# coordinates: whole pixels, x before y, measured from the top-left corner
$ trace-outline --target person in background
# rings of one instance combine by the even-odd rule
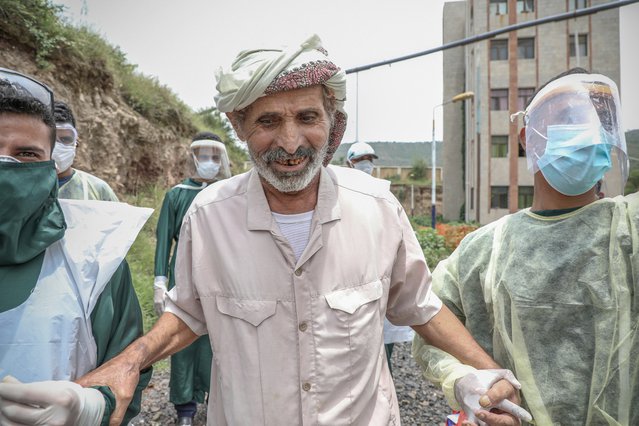
[[[358,169],[370,175],[372,174],[374,167],[373,160],[378,158],[374,150],[368,143],[361,142],[352,143],[347,152],[347,165],[352,168]],[[397,326],[393,324],[385,317],[383,330],[386,358],[392,375],[392,356],[394,344],[403,342],[412,341],[414,337],[414,332],[409,326]],[[388,184],[389,188],[391,182],[384,180]]]
[[[40,82],[11,70],[0,69],[0,234],[0,386],[0,425],[51,425],[56,424],[94,426],[106,424],[115,406],[115,397],[107,387],[83,388],[73,381],[111,358],[143,333],[142,315],[125,255],[152,211],[119,203],[58,199],[56,168],[50,156],[57,136],[53,114],[53,93]],[[125,411],[122,422],[127,422],[139,412],[142,390],[151,379],[151,368],[142,371],[132,388],[131,403],[119,408]]]
[[[54,107],[54,116],[56,124],[56,141],[52,156],[58,170],[59,198],[69,199],[97,200],[118,202],[117,196],[107,183],[92,174],[72,167],[76,153],[76,149],[79,144],[78,132],[76,128],[76,121],[71,109],[65,102],[56,101]]]
[[[523,405],[531,412],[537,424],[639,425],[639,211],[639,194],[600,199],[598,184],[607,173],[621,176],[621,190],[628,175],[628,161],[618,89],[612,79],[577,68],[556,77],[537,91],[524,111],[524,126],[520,134],[530,170],[534,173],[533,206],[482,227],[467,236],[449,258],[439,263],[433,274],[434,290],[486,351],[494,356],[497,362],[514,372],[522,384]],[[442,384],[450,404],[468,410],[468,399],[473,396],[463,376],[474,370],[416,337],[412,353],[428,379]]]
[[[368,144],[364,142],[354,142],[349,148],[347,152],[347,166],[364,172],[371,175],[374,169],[374,165],[373,160],[378,158],[373,148]]]
[[[83,385],[105,384],[115,391],[123,408],[142,368],[179,350],[208,333],[214,355],[207,421],[212,425],[267,424],[379,425],[400,424],[399,405],[384,353],[382,330],[385,315],[398,325],[410,325],[428,341],[479,368],[491,368],[497,378],[486,396],[489,408],[507,398],[516,399],[516,380],[487,356],[471,338],[466,329],[430,290],[430,274],[422,251],[402,206],[384,185],[370,185],[373,179],[356,170],[328,165],[345,132],[346,75],[330,58],[315,34],[299,44],[282,49],[258,49],[241,51],[230,67],[217,73],[217,109],[227,114],[240,140],[245,141],[254,166],[250,171],[212,185],[197,196],[185,216],[181,230],[175,270],[175,287],[168,293],[166,310],[151,330],[112,361],[79,379]],[[121,414],[116,411],[111,420],[117,423]]]
[[[156,231],[157,239],[155,259],[154,304],[158,318],[164,312],[166,292],[175,285],[174,270],[180,230],[183,218],[197,194],[209,185],[219,180],[230,177],[229,161],[226,149],[219,136],[209,132],[200,132],[193,137],[190,147],[190,161],[195,171],[194,175],[175,186],[167,192],[162,205]],[[174,404],[178,418],[177,425],[191,425],[197,410],[197,403],[204,403],[205,394],[209,392],[212,357],[211,347],[207,335],[200,337],[188,347],[171,356],[170,401]]]

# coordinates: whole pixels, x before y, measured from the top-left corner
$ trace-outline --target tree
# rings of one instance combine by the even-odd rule
[[[416,159],[413,163],[410,176],[414,180],[421,180],[426,177],[427,169],[427,165],[424,159]]]

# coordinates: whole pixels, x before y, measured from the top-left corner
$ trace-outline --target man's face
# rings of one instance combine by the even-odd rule
[[[199,163],[208,162],[221,163],[221,156],[219,150],[211,147],[200,147],[193,150],[193,154]]]
[[[11,156],[22,162],[33,162],[46,161],[51,159],[51,151],[50,130],[47,126],[41,119],[27,115],[11,113],[0,113],[0,155]]]
[[[240,129],[236,128],[239,137],[247,142],[250,155],[260,176],[272,185],[278,191],[287,193],[300,191],[308,186],[319,171],[327,152],[330,129],[330,118],[324,109],[322,86],[312,87],[276,93],[256,100],[249,108]]]

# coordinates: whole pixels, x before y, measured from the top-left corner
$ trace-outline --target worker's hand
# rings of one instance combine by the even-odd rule
[[[139,370],[140,366],[131,361],[126,357],[121,355],[108,361],[97,369],[90,372],[75,381],[84,387],[93,386],[107,386],[115,396],[116,402],[115,408],[111,415],[109,425],[114,426],[118,426],[122,424],[127,409],[133,397],[140,378]]]
[[[163,276],[156,276],[154,283],[154,308],[157,315],[159,317],[163,314],[165,307],[165,300],[167,289],[166,282],[168,281],[167,277]]]
[[[455,396],[468,418],[470,424],[475,423],[481,425],[487,424],[492,425],[515,425],[520,424],[520,420],[531,421],[532,417],[527,411],[517,405],[520,401],[518,391],[522,387],[510,370],[491,369],[487,370],[477,370],[457,380],[455,384]]]
[[[3,426],[24,425],[59,425],[70,426],[77,425],[96,426],[100,424],[104,413],[105,401],[101,393],[96,389],[86,388],[69,381],[50,381],[36,382],[24,384],[13,382],[0,382],[0,422]]]

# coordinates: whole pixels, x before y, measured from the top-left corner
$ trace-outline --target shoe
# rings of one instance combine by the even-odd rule
[[[178,426],[192,426],[193,424],[193,417],[179,417],[177,423]]]

